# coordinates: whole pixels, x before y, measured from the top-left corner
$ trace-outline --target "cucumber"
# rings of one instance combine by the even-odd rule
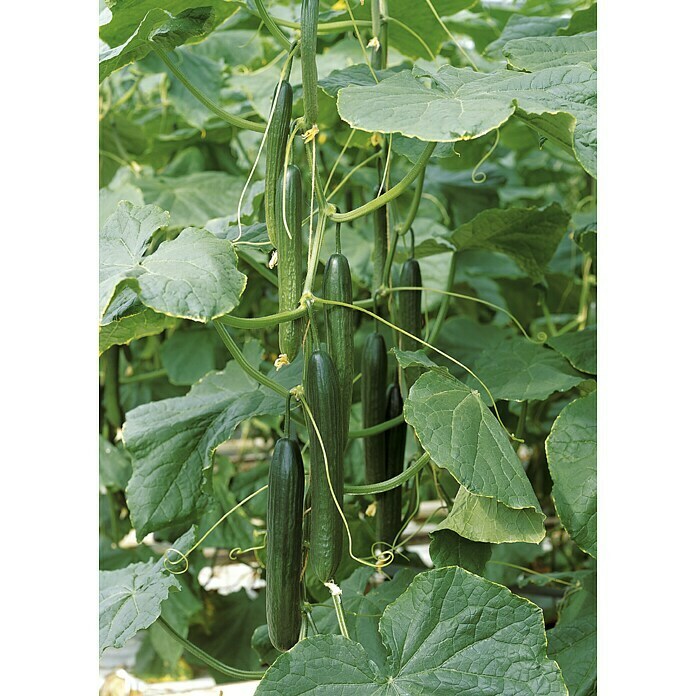
[[[293,94],[291,85],[286,80],[282,80],[278,86],[276,105],[269,123],[266,142],[266,157],[265,190],[264,204],[267,230],[271,242],[276,248],[278,243],[278,222],[276,212],[276,187],[284,167],[286,145],[289,135],[289,129],[292,110]]]
[[[281,173],[277,184],[275,214],[277,225],[278,280],[279,312],[295,309],[298,305],[302,291],[303,281],[302,271],[303,263],[302,218],[303,199],[302,194],[302,175],[297,165],[289,165],[285,174],[285,182]],[[300,349],[305,319],[298,319],[291,322],[284,322],[279,325],[279,340],[280,352],[286,354],[289,362],[295,358]],[[292,239],[288,235],[283,222],[283,193],[285,189],[285,217]]]
[[[363,351],[361,367],[362,371],[361,392],[363,419],[363,427],[367,428],[383,422],[386,410],[387,364],[387,351],[384,338],[377,331],[368,335]],[[385,480],[385,438],[384,433],[381,433],[364,438],[365,464],[365,477],[368,484],[380,482]],[[377,498],[379,507],[379,495]]]
[[[354,321],[353,310],[346,307],[326,305],[325,311],[328,351],[337,370],[341,395],[340,404],[342,423],[341,429],[342,445],[339,451],[344,452],[347,441],[352,400],[354,363],[353,346]],[[347,258],[340,253],[334,253],[329,258],[325,267],[323,281],[323,298],[352,304],[352,283],[350,267]]]
[[[397,322],[400,327],[420,339],[422,324],[421,301],[422,291],[418,290],[411,291],[398,291]],[[399,285],[403,287],[422,287],[422,280],[419,262],[415,259],[408,259],[403,265],[400,275]],[[415,351],[422,347],[420,343],[400,333],[400,346],[403,351]]]
[[[303,540],[302,532],[304,487],[304,471],[300,449],[296,441],[289,438],[281,438],[276,442],[269,472],[267,521],[266,562],[266,609],[269,637],[274,647],[282,651],[288,650],[298,641],[302,620],[302,596],[301,587]]]
[[[391,543],[397,543],[396,537],[401,528],[402,488],[398,486],[382,494],[376,513],[376,524],[378,532],[378,538]],[[407,431],[407,424],[403,422],[385,432],[385,479],[393,478],[403,471]],[[402,414],[403,410],[403,401],[398,384],[391,384],[388,391],[385,420],[390,420]]]
[[[325,583],[333,579],[342,556],[343,534],[342,520],[331,493],[322,447],[311,421],[307,418],[307,427],[309,434],[311,474],[310,481],[311,504],[309,561],[318,578]],[[343,505],[343,454],[341,450],[341,431],[340,390],[338,374],[329,353],[321,349],[315,349],[308,358],[305,369],[304,389],[307,401],[324,444],[328,463],[328,471],[338,505]]]
[[[318,100],[316,56],[318,24],[319,0],[302,0],[300,23],[301,27],[300,44],[305,127],[308,129],[318,122]]]

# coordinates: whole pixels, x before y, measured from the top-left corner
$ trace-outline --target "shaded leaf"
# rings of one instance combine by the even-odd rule
[[[432,540],[429,548],[431,559],[436,567],[458,566],[482,577],[485,566],[491,556],[492,548],[490,544],[471,541],[460,536],[454,531],[447,529],[441,529],[430,534]]]
[[[593,326],[580,331],[565,334],[549,338],[547,342],[551,347],[562,355],[577,369],[590,374],[597,374],[597,329]]]
[[[558,36],[538,38],[527,38],[514,40],[505,45],[504,52],[510,66],[518,70],[531,71],[554,67],[576,65],[586,65],[596,70],[597,66],[597,40],[596,31],[572,36]]]

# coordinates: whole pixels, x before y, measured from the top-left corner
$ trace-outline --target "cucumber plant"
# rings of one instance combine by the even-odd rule
[[[100,150],[99,425],[100,649],[136,644],[136,675],[152,679],[180,679],[206,670],[218,680],[257,680],[256,694],[382,693],[388,684],[398,694],[596,694],[596,81],[596,6],[589,0],[469,4],[256,0],[252,3],[125,6],[114,1],[100,26]],[[220,587],[229,565],[246,567],[246,587]]]

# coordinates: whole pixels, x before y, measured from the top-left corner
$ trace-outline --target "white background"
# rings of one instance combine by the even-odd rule
[[[97,9],[94,2],[7,5],[3,7],[0,168],[2,198],[0,220],[0,445],[2,533],[0,615],[3,637],[1,693],[42,693],[42,686],[58,693],[93,694],[97,671],[97,338],[96,325],[98,252]],[[691,3],[600,0],[599,237],[600,323],[600,696],[678,696],[695,692],[688,674],[693,670],[695,477],[692,405],[696,359],[694,285],[696,274],[695,221],[693,28],[696,13]]]

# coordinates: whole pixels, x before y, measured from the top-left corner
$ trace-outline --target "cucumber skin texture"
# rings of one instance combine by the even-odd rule
[[[393,543],[401,528],[402,487],[398,486],[382,494],[376,513],[377,521],[378,539]],[[385,435],[385,479],[393,478],[403,471],[407,432],[407,424],[403,422],[387,431]],[[388,389],[385,420],[389,420],[403,414],[403,401],[398,384],[392,384]]]
[[[278,180],[282,174],[285,155],[286,144],[289,136],[289,128],[292,111],[293,95],[292,86],[284,79],[279,85],[276,106],[268,128],[266,146],[266,163],[264,204],[267,230],[271,242],[275,248],[278,242],[278,231],[279,227],[276,215],[276,191]]]
[[[277,650],[288,651],[298,641],[302,620],[302,602],[301,581],[303,554],[303,530],[304,470],[300,448],[295,440],[280,438],[275,445],[269,472],[267,522],[266,612],[270,641]]]
[[[283,193],[284,183],[282,173],[278,180],[276,194],[276,210],[277,232],[279,312],[295,309],[298,305],[303,287],[302,269],[303,265],[302,217],[303,198],[302,193],[302,175],[297,165],[289,165],[285,174],[286,202],[286,219],[293,239],[288,238],[283,222]],[[291,322],[284,322],[279,325],[279,340],[280,352],[286,354],[290,362],[298,355],[301,344],[304,325],[304,319],[298,319]]]
[[[307,417],[307,426],[309,433],[311,474],[310,481],[311,504],[309,561],[315,573],[322,582],[332,581],[341,560],[343,543],[343,523],[331,494],[321,445],[311,422]],[[338,374],[331,358],[326,351],[319,349],[313,351],[306,362],[304,386],[306,399],[324,443],[332,485],[338,502],[342,507],[344,485],[340,430],[342,422],[340,412],[340,391]]]
[[[342,442],[341,453],[347,444],[353,387],[354,359],[354,347],[353,343],[354,327],[353,310],[345,307],[326,305],[325,311],[328,351],[338,372],[342,409]],[[325,267],[322,293],[324,298],[352,304],[352,283],[350,267],[347,258],[339,253],[334,253],[328,259]]]
[[[301,27],[300,44],[303,94],[305,113],[305,125],[308,129],[318,121],[317,71],[316,62],[317,30],[319,6],[319,0],[303,0],[301,7]]]
[[[422,291],[399,291],[398,295],[397,318],[398,324],[401,328],[419,338],[421,337],[422,318],[421,307],[421,301]],[[400,275],[399,286],[407,287],[422,286],[422,280],[419,261],[409,258],[403,265]],[[400,333],[400,341],[401,349],[407,351],[414,351],[423,347],[420,343]]]
[[[363,351],[361,366],[362,373],[361,386],[361,394],[363,417],[363,427],[367,428],[383,422],[386,410],[387,366],[387,351],[385,341],[382,335],[376,331],[368,335]],[[365,464],[365,477],[368,484],[380,482],[385,480],[385,439],[384,432],[364,438]]]

